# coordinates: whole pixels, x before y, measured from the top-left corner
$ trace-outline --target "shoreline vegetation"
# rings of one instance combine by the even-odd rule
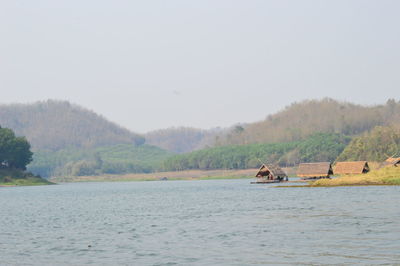
[[[0,187],[17,186],[22,186],[45,185],[52,184],[47,180],[43,179],[38,175],[26,171],[26,167],[32,160],[32,156],[33,154],[30,149],[31,148],[30,144],[25,137],[15,135],[14,131],[8,128],[2,128],[0,125]]]
[[[348,186],[358,186],[381,185],[400,185],[400,167],[389,166],[379,169],[370,171],[370,172],[365,174],[351,175],[345,175],[337,178],[329,179],[320,179],[309,183],[306,187],[325,187]]]
[[[56,177],[49,180],[52,182],[58,183],[79,182],[109,182],[152,181],[195,180],[230,179],[254,179],[254,174],[259,169],[255,169],[232,170],[195,170],[179,171],[163,172],[143,174],[106,175],[95,176],[63,177]],[[352,175],[346,175],[330,179],[321,179],[313,181],[304,181],[305,185],[301,185],[277,186],[280,187],[326,187],[349,186],[391,185],[400,185],[400,167],[387,167],[374,170],[366,174]],[[294,168],[284,169],[291,172],[290,176],[293,177]],[[287,183],[296,183],[300,181],[290,181]]]
[[[177,171],[135,174],[113,175],[85,176],[59,177],[55,177],[50,179],[50,181],[59,183],[72,182],[110,182],[133,181],[148,181],[171,180],[198,180],[221,179],[249,179],[254,178],[254,173],[258,171],[258,169],[243,169],[241,170],[195,170]]]
[[[0,169],[0,187],[5,187],[26,186],[30,186],[49,185],[54,184],[54,183],[40,177],[41,176],[36,176],[29,172],[24,172],[23,170],[15,169]]]

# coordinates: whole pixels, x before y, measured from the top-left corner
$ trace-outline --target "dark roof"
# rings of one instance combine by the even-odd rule
[[[275,165],[269,165],[263,164],[260,168],[256,175],[256,177],[261,177],[269,175],[270,172],[274,177],[287,177],[287,175],[279,166]]]
[[[367,161],[353,161],[349,162],[337,162],[334,168],[334,174],[359,174],[369,172],[369,166]]]
[[[301,163],[298,168],[297,175],[297,176],[302,177],[327,177],[333,173],[331,165],[331,163],[327,162],[321,162],[319,163]]]

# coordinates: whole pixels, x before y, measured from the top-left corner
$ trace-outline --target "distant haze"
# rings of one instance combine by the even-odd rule
[[[29,102],[50,99],[64,99],[85,106],[138,133],[173,126],[189,126],[207,128],[260,120],[294,101],[312,98],[330,97],[362,104],[384,103],[388,98],[398,99],[400,84],[400,1],[337,0],[333,1],[265,0],[237,1],[229,0],[175,1],[93,1],[14,0],[0,2],[0,103]]]

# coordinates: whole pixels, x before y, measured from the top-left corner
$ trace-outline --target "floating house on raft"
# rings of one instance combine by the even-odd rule
[[[333,173],[331,163],[327,162],[322,162],[318,163],[301,163],[298,168],[297,172],[297,176],[302,178],[303,179],[310,179],[329,178]]]
[[[394,167],[400,166],[400,157],[390,157],[381,165],[381,167],[392,166],[396,166]]]
[[[260,168],[256,175],[257,179],[257,181],[252,183],[274,183],[283,181],[283,180],[287,181],[288,177],[286,173],[278,166],[274,165],[269,165],[263,164]]]
[[[338,175],[355,174],[360,174],[369,172],[370,170],[369,166],[367,161],[351,161],[349,162],[337,162],[334,167],[333,171],[335,175],[338,174]]]

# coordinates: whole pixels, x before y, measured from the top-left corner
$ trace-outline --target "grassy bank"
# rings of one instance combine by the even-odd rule
[[[376,185],[400,185],[400,167],[387,167],[376,170],[372,170],[370,173],[365,174],[346,176],[342,176],[337,178],[331,179],[321,179],[313,182],[308,186],[315,187],[319,187],[342,186],[353,186]]]
[[[53,184],[53,183],[34,175],[30,173],[15,169],[0,169],[0,187],[9,186],[27,186],[46,185]]]
[[[221,179],[230,179],[249,178],[253,178],[258,169],[245,169],[243,170],[197,170],[179,171],[163,172],[144,174],[135,174],[113,175],[84,176],[72,177],[55,177],[51,179],[51,181],[58,182],[99,182],[122,181],[146,181],[169,180],[198,180]]]

